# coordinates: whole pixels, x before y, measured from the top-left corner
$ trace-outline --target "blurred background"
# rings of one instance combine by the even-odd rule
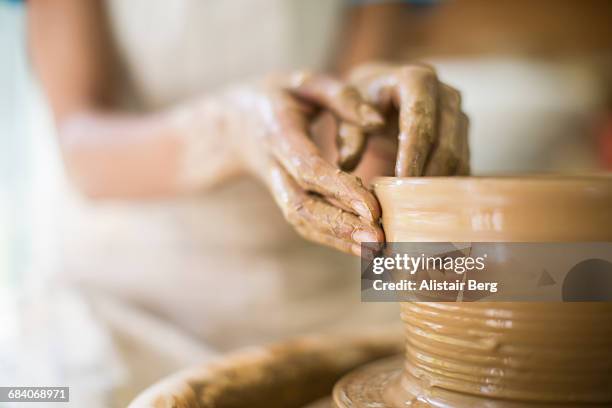
[[[599,172],[612,170],[612,2],[605,0],[488,1],[484,0],[346,1],[210,1],[204,2],[211,9],[206,24],[216,22],[228,34],[214,39],[222,43],[236,40],[243,28],[237,15],[244,15],[247,3],[250,25],[274,39],[274,47],[258,48],[257,42],[244,48],[244,57],[238,60],[213,52],[225,79],[207,78],[206,88],[260,74],[262,60],[277,70],[308,66],[324,67],[342,75],[353,66],[373,59],[395,62],[425,61],[435,65],[441,79],[462,91],[464,108],[471,120],[470,141],[474,174],[499,174],[545,172]],[[105,326],[93,318],[80,297],[70,292],[61,297],[47,288],[54,285],[54,274],[66,252],[58,224],[63,223],[68,187],[55,138],[52,116],[29,59],[26,20],[27,2],[0,0],[0,384],[29,381],[53,384],[76,380],[88,393],[83,401],[92,401],[96,394],[101,406],[112,405],[104,395],[117,383],[124,382],[127,375]],[[116,38],[128,38],[123,51],[140,47],[139,41],[146,41],[151,49],[174,46],[177,41],[196,54],[200,46],[183,19],[197,19],[190,1],[165,2],[163,6],[149,7],[146,1],[133,1],[129,7],[110,1],[110,14]],[[135,64],[128,55],[129,87],[151,107],[159,107],[191,94],[189,60],[145,72],[142,68],[156,52],[139,54],[145,64]],[[175,81],[166,89],[148,92],[147,84],[161,76]],[[24,329],[23,319],[36,321],[34,334]],[[140,29],[148,32],[148,37],[139,39],[131,34]],[[252,63],[253,69],[236,69],[237,64]],[[72,335],[75,327],[81,328],[78,342]],[[140,16],[132,23],[126,23],[127,16]],[[45,363],[52,354],[58,362]],[[24,308],[25,299],[37,300]],[[32,377],[32,366],[38,367],[36,376]],[[62,301],[46,302],[49,296]]]

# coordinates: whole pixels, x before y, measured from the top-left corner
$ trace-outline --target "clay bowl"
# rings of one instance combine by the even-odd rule
[[[350,374],[338,383],[333,393],[337,407],[460,407],[573,406],[612,406],[612,303],[601,302],[563,303],[496,302],[454,303],[406,303],[401,304],[406,340],[405,358],[401,361],[376,363]],[[381,178],[375,182],[375,191],[381,203],[386,237],[389,242],[553,242],[612,241],[612,179],[608,177],[515,177],[415,178]]]
[[[400,354],[403,347],[401,332],[395,327],[381,327],[371,329],[357,335],[333,334],[313,335],[265,347],[254,347],[221,356],[218,360],[174,374],[149,387],[130,404],[128,408],[232,408],[245,407],[288,408],[330,406],[329,397],[336,381],[350,371],[365,364],[386,357]]]
[[[132,402],[130,408],[166,408],[301,407],[328,406],[333,403],[338,407],[399,407],[411,402],[413,407],[469,407],[580,406],[609,406],[612,387],[610,380],[612,344],[612,311],[609,304],[574,304],[484,303],[406,304],[401,305],[406,334],[403,339],[396,332],[383,330],[341,336],[315,335],[276,345],[249,349],[223,356],[217,361],[175,374],[153,385]],[[440,242],[491,241],[535,242],[542,241],[612,241],[612,181],[606,177],[577,177],[566,179],[555,177],[508,178],[426,178],[412,179],[380,178],[374,186],[383,208],[383,224],[389,241],[436,241]],[[475,350],[469,344],[481,346],[497,364],[484,374],[477,369],[487,364],[471,364],[469,359],[459,360],[465,372],[462,377],[442,372],[449,363],[463,355],[474,357]],[[437,337],[442,354],[432,358],[426,343]],[[432,318],[441,320],[450,331],[441,336],[433,330]],[[451,324],[453,316],[474,318],[456,328]],[[518,380],[505,387],[500,372]],[[463,348],[449,347],[449,341],[463,340]],[[403,348],[407,357],[378,359],[399,354]],[[331,395],[335,382],[334,402],[320,398]],[[502,327],[496,331],[489,326],[492,319]],[[440,363],[437,367],[425,364],[426,360]],[[506,356],[508,350],[526,352]],[[423,338],[414,337],[416,332],[425,333]],[[551,365],[555,370],[539,369]],[[503,330],[504,324],[514,330]],[[598,361],[602,364],[584,364]]]
[[[498,242],[555,242],[612,241],[612,176],[605,175],[564,177],[552,176],[502,177],[402,178],[386,177],[375,180],[375,191],[383,210],[383,224],[387,240],[391,242]]]

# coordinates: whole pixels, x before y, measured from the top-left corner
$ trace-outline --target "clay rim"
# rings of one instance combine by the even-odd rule
[[[494,183],[507,184],[507,183],[536,184],[567,184],[579,182],[593,182],[599,184],[612,184],[612,172],[607,173],[563,174],[531,174],[509,175],[489,175],[429,177],[389,177],[391,176],[378,177],[373,180],[373,185],[410,185],[433,184],[474,185],[482,185]]]
[[[374,180],[373,190],[382,206],[382,221],[387,239],[394,242],[415,241],[438,242],[467,241],[490,242],[575,242],[612,241],[611,229],[612,217],[609,210],[612,206],[612,173],[591,174],[579,173],[575,174],[554,174],[460,177],[411,177],[407,178],[383,177]]]

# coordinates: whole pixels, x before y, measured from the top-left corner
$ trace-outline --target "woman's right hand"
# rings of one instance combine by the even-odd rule
[[[395,143],[395,176],[402,177],[466,175],[470,173],[468,133],[469,119],[462,109],[460,91],[440,81],[434,68],[424,64],[395,64],[368,63],[356,67],[350,74],[350,83],[357,87],[366,100],[386,116],[386,128],[372,136],[382,137]],[[358,144],[365,144],[365,138],[357,139]]]
[[[236,148],[246,168],[266,184],[288,222],[305,238],[340,250],[359,255],[361,242],[384,242],[384,235],[379,224],[380,210],[377,199],[362,183],[360,179],[343,171],[323,158],[309,133],[314,114],[321,109],[331,111],[344,128],[370,130],[382,125],[382,117],[369,105],[362,100],[356,89],[327,76],[300,72],[287,77],[270,79],[252,86],[248,86],[228,91],[226,103],[234,108],[229,120]]]

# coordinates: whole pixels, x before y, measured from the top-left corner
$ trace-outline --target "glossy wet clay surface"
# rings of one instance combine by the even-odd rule
[[[333,398],[338,407],[460,407],[577,406],[609,406],[612,402],[612,303],[442,303],[401,303],[401,316],[405,329],[406,352],[403,360],[369,365],[350,374],[336,385]],[[612,179],[604,177],[581,177],[566,179],[550,177],[528,178],[380,179],[375,189],[383,210],[383,224],[388,241],[443,241],[472,242],[476,241],[543,242],[612,241]]]

